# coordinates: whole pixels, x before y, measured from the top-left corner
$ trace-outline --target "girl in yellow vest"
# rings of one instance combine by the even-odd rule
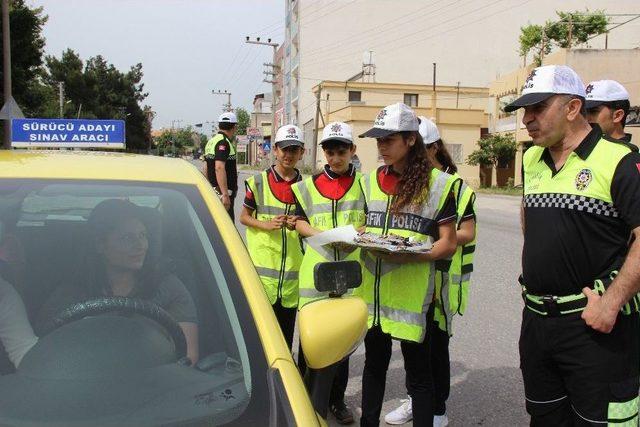
[[[293,186],[297,207],[296,213],[300,219],[296,222],[296,228],[301,236],[308,237],[340,226],[351,225],[358,228],[365,224],[364,199],[359,182],[361,174],[356,172],[351,160],[356,150],[352,140],[352,130],[346,123],[332,122],[324,127],[321,143],[327,162],[323,171]],[[299,297],[299,308],[315,300],[329,297],[328,293],[316,291],[314,284],[313,273],[315,265],[321,262],[345,260],[359,260],[361,251],[339,247],[315,249],[307,245],[300,270]],[[344,396],[348,381],[349,365],[347,357],[340,365],[335,377],[330,395],[329,408],[339,422],[344,425],[353,422],[353,415],[344,402]],[[298,361],[303,375],[306,367],[303,354]]]
[[[286,341],[291,350],[298,302],[298,275],[303,256],[298,234],[295,230],[296,222],[294,197],[291,186],[301,180],[301,173],[294,167],[303,155],[304,149],[301,130],[295,125],[286,125],[277,130],[274,147],[275,164],[265,171],[246,180],[246,194],[240,222],[246,226],[247,245],[252,260],[260,277],[267,295],[272,306]]]
[[[450,382],[449,338],[452,334],[452,319],[455,314],[463,314],[467,304],[469,280],[472,268],[473,255],[475,251],[476,225],[474,208],[475,194],[471,188],[464,184],[457,172],[457,168],[441,138],[436,125],[425,117],[419,117],[420,121],[419,131],[425,144],[428,158],[433,166],[437,169],[453,175],[457,179],[454,190],[456,200],[457,220],[456,234],[458,247],[451,261],[440,261],[435,269],[448,273],[436,282],[436,303],[434,309],[434,319],[431,355],[431,364],[434,382],[435,400],[434,427],[442,427],[448,425],[448,418],[446,414],[446,402],[449,396]],[[385,422],[394,425],[403,424],[412,420],[411,395],[399,406],[385,416]]]
[[[419,242],[432,241],[434,246],[428,253],[384,253],[362,250],[363,284],[354,292],[362,296],[369,308],[369,330],[365,339],[365,363],[363,378],[361,426],[378,425],[384,394],[387,371],[391,355],[392,339],[400,340],[407,377],[407,386],[411,395],[414,425],[432,425],[434,412],[433,401],[434,395],[430,355],[436,274],[435,261],[450,258],[456,250],[455,222],[456,216],[453,187],[456,178],[434,168],[428,158],[419,130],[419,122],[413,110],[400,102],[386,107],[379,112],[372,128],[360,137],[376,137],[379,153],[386,164],[361,179],[366,205],[366,231],[382,235],[395,234]]]

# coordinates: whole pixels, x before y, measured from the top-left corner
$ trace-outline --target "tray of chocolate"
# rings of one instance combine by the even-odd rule
[[[367,232],[363,233],[359,233],[354,239],[355,244],[360,247],[365,249],[376,250],[383,252],[413,253],[420,252],[428,252],[431,248],[432,244],[428,241],[424,242],[418,242],[413,239],[391,234],[384,236],[372,233]]]

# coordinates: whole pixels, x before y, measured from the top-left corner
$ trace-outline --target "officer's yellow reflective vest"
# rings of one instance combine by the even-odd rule
[[[205,158],[211,157],[215,156],[216,147],[218,143],[225,139],[229,140],[224,134],[220,132],[212,137],[205,146],[205,150],[204,154]],[[229,143],[230,147],[229,158],[231,159],[235,159],[236,153],[236,145],[235,141],[230,140]]]
[[[457,314],[462,315],[466,309],[468,298],[470,279],[473,268],[473,262],[475,251],[477,235],[477,221],[475,229],[476,238],[467,244],[458,246],[452,258],[445,280],[437,280],[437,298],[439,302],[434,309],[434,319],[441,330],[452,334],[452,317]],[[475,203],[475,193],[468,185],[462,182],[458,174],[453,175],[459,180],[455,187],[457,219],[456,229],[459,230],[462,222],[463,216],[469,205]]]
[[[365,224],[364,199],[360,185],[361,173],[356,173],[353,184],[340,200],[334,200],[327,198],[320,193],[314,183],[313,176],[295,184],[292,188],[299,204],[303,209],[311,227],[323,231],[346,225],[352,225],[357,228]],[[349,251],[340,249],[324,247],[317,250],[307,245],[305,249],[303,260],[300,268],[299,297],[298,307],[301,308],[309,302],[328,297],[328,292],[318,292],[314,285],[314,266],[321,262],[345,260],[351,260],[360,261],[360,249]]]
[[[298,278],[303,255],[298,233],[294,230],[289,230],[285,227],[274,231],[265,231],[247,227],[246,232],[248,250],[271,304],[280,299],[283,307],[292,308],[297,306],[298,300]],[[278,215],[294,215],[295,205],[285,203],[277,199],[269,187],[267,172],[263,172],[246,180],[246,184],[253,194],[256,202],[257,208],[254,214],[257,219],[263,221],[269,221]]]
[[[368,326],[380,325],[383,332],[390,334],[393,338],[418,342],[422,342],[425,337],[427,314],[434,296],[436,271],[433,262],[398,264],[386,262],[366,251],[361,251],[361,258],[363,265],[363,284],[353,292],[362,297],[369,307]],[[366,231],[381,235],[394,234],[404,237],[410,237],[419,242],[433,240],[427,233],[433,226],[438,213],[442,210],[455,180],[452,176],[434,168],[431,173],[429,190],[426,202],[419,206],[407,206],[397,213],[391,213],[392,204],[395,197],[387,194],[381,189],[378,180],[378,170],[362,177],[361,181],[367,205]]]

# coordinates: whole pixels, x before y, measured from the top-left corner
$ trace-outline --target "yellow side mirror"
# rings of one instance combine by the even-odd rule
[[[342,297],[319,300],[307,304],[299,311],[299,331],[301,343],[308,367],[314,369],[321,369],[338,362],[353,352],[362,342],[367,332],[367,321],[368,313],[367,306],[360,297]]]

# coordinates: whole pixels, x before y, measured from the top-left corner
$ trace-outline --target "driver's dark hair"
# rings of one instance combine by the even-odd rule
[[[234,125],[235,126],[237,125],[235,123],[225,122],[219,122],[218,125],[219,129],[222,130],[229,130],[233,129]]]
[[[118,199],[108,199],[98,204],[93,210],[87,222],[87,237],[78,274],[74,279],[75,283],[88,292],[90,297],[109,296],[111,291],[107,281],[107,274],[103,254],[98,253],[98,245],[106,239],[107,235],[113,231],[121,224],[130,219],[137,219],[145,226],[149,245],[143,266],[137,275],[137,286],[135,290],[135,296],[141,298],[148,298],[152,297],[159,283],[167,273],[160,268],[159,257],[159,237],[153,225],[159,226],[159,218],[154,218],[155,210],[138,206],[128,200]],[[156,225],[153,220],[157,219]]]

